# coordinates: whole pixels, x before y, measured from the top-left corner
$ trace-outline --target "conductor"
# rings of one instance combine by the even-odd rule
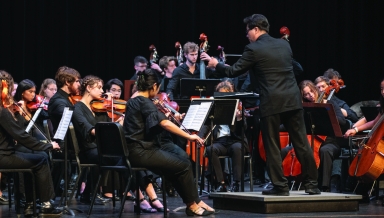
[[[289,196],[288,180],[283,176],[282,165],[282,160],[280,155],[279,128],[280,124],[284,125],[289,134],[298,158],[301,164],[302,168],[303,183],[305,188],[305,192],[309,194],[320,194],[317,181],[318,174],[315,163],[313,154],[307,139],[300,93],[293,71],[292,60],[292,51],[288,42],[284,40],[273,38],[268,34],[270,26],[266,17],[260,14],[255,14],[243,19],[246,26],[246,35],[250,42],[245,48],[243,53],[239,60],[232,66],[228,66],[218,63],[217,59],[211,57],[205,53],[201,53],[201,59],[208,61],[208,67],[213,67],[216,69],[215,73],[217,77],[236,77],[248,71],[255,76],[257,82],[260,89],[260,102],[261,124],[262,137],[265,147],[267,172],[274,186],[272,189],[263,191],[262,194],[266,195]]]

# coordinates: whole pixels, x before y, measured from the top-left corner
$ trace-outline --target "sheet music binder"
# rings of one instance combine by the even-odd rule
[[[53,138],[56,139],[64,140],[64,138],[67,132],[69,125],[71,121],[72,113],[73,115],[73,110],[68,107],[65,107],[63,113],[63,115],[61,119],[55,134]]]
[[[181,126],[179,127],[182,129],[186,129],[195,131],[199,131],[205,122],[212,107],[213,101],[212,99],[207,99],[211,101],[197,101],[193,100],[184,118]]]

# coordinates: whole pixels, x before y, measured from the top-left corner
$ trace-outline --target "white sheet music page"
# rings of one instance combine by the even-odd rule
[[[185,129],[184,128],[191,130],[199,131],[208,113],[211,106],[212,102],[201,102],[201,104],[195,104],[190,106],[182,123],[181,129]]]
[[[68,129],[69,123],[70,123],[73,112],[72,110],[69,110],[69,107],[65,107],[63,113],[62,119],[61,119],[57,130],[53,138],[56,139],[64,140],[64,138]]]

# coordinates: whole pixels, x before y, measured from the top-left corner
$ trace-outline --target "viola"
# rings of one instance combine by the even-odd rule
[[[207,52],[208,52],[209,47],[208,43],[208,39],[207,36],[203,33],[201,33],[199,38],[201,42],[200,47],[200,53]],[[206,67],[204,61],[200,60],[200,79],[206,79],[205,68]]]
[[[31,112],[35,111],[39,108],[41,107],[42,108],[45,110],[48,110],[48,101],[44,100],[47,99],[43,96],[39,95],[35,95],[35,98],[31,101],[26,104],[26,106]]]
[[[163,92],[159,93],[156,96],[159,100],[163,102],[166,107],[174,113],[177,113],[179,110],[179,105],[174,101],[170,101],[170,99],[167,93]],[[173,112],[172,110],[173,108]]]
[[[100,99],[91,101],[91,103],[90,103],[92,111],[97,112],[106,112],[108,115],[112,120],[116,120],[122,117],[124,117],[124,114],[126,106],[126,101],[124,100],[118,99],[114,99],[110,100],[103,98]]]
[[[176,57],[178,62],[178,66],[180,66],[183,62],[183,52],[182,47],[180,43],[180,42],[177,41],[175,44],[176,52]]]

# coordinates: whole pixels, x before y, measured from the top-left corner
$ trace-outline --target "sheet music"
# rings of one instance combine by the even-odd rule
[[[212,104],[212,102],[202,102],[199,104],[192,104],[189,108],[184,119],[181,127],[179,128],[184,129],[185,126],[185,128],[191,130],[199,131],[209,111]]]
[[[59,125],[55,134],[53,138],[56,139],[64,140],[64,138],[68,129],[69,123],[70,123],[73,112],[73,111],[68,108],[70,107],[65,107],[63,113],[63,115],[60,121]]]
[[[36,120],[40,113],[42,109],[43,108],[39,107],[32,118],[29,122],[29,123],[25,131],[28,133],[29,133]]]

